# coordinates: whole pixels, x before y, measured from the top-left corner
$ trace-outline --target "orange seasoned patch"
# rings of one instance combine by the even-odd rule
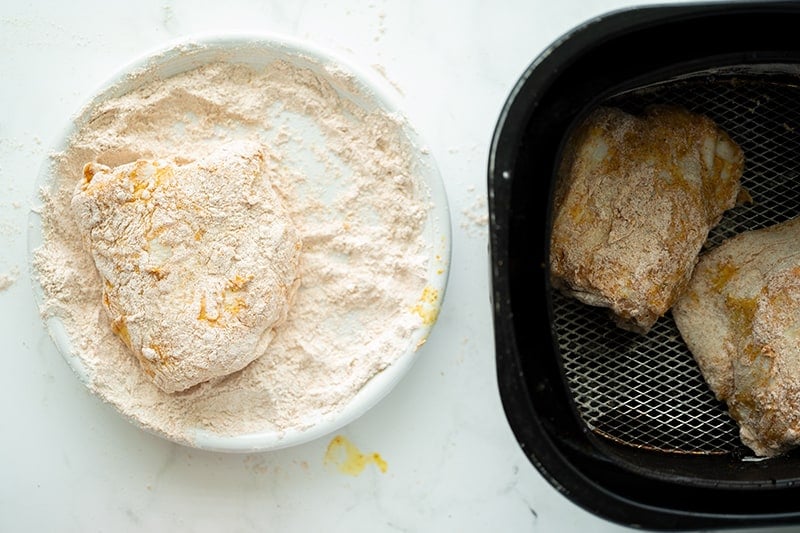
[[[197,319],[199,320],[206,321],[213,324],[217,322],[218,316],[211,317],[208,313],[206,294],[202,294],[200,298],[200,308]]]
[[[119,317],[111,322],[111,328],[114,333],[118,335],[121,340],[130,348],[131,346],[131,341],[129,332],[126,320],[124,316]]]
[[[739,271],[738,267],[729,261],[726,261],[718,266],[719,267],[711,279],[711,285],[713,290],[720,293],[725,286],[734,276]]]
[[[373,463],[384,474],[388,469],[388,463],[383,459],[379,453],[375,452],[367,454],[361,452],[355,445],[342,435],[336,435],[330,442],[326,450],[323,463],[335,465],[340,472],[353,476],[357,476],[363,472],[369,463]]]
[[[435,323],[438,317],[439,309],[438,303],[439,297],[439,291],[429,286],[426,286],[417,302],[411,309],[411,311],[421,317],[425,325],[431,325]]]

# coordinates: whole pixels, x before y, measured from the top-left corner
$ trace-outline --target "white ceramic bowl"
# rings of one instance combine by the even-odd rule
[[[226,36],[204,35],[181,40],[145,54],[110,78],[72,119],[52,150],[57,153],[67,148],[69,139],[86,121],[100,103],[122,95],[157,77],[165,78],[197,67],[212,61],[224,61],[262,67],[278,59],[312,70],[324,80],[332,70],[348,73],[358,90],[351,94],[340,84],[336,86],[340,95],[366,108],[376,106],[385,111],[404,118],[404,132],[416,150],[417,167],[430,192],[432,208],[425,231],[431,253],[428,283],[439,295],[436,306],[441,305],[447,281],[450,256],[450,219],[445,191],[435,162],[405,117],[399,104],[400,98],[395,89],[372,69],[362,69],[334,53],[300,41],[271,35],[238,35]],[[407,372],[424,348],[420,346],[429,334],[433,323],[425,323],[415,331],[405,351],[389,366],[377,374],[343,407],[304,429],[232,435],[218,434],[195,428],[175,441],[202,449],[230,452],[247,452],[273,450],[303,443],[332,433],[359,417],[381,400]],[[89,386],[91,377],[58,316],[47,319],[47,328],[58,349],[82,382]],[[29,256],[43,243],[41,219],[34,208],[29,231]],[[39,186],[45,185],[52,177],[51,165],[44,163],[39,178]],[[34,275],[34,296],[41,305],[43,292]],[[151,428],[146,428],[135,419],[129,418],[135,424],[168,439],[172,437]]]

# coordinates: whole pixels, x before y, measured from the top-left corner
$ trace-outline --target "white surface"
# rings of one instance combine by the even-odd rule
[[[642,2],[561,0],[431,2],[347,1],[142,1],[126,3],[77,0],[70,2],[3,2],[0,6],[0,240],[0,281],[17,276],[15,282],[0,292],[2,355],[0,418],[0,453],[3,469],[0,485],[0,531],[134,531],[427,532],[628,531],[579,509],[544,481],[519,450],[503,415],[496,384],[490,306],[485,193],[488,146],[500,110],[519,73],[556,37],[594,15]],[[389,463],[385,474],[370,464],[361,475],[349,477],[322,461],[331,435],[291,449],[248,455],[212,453],[181,447],[139,430],[88,393],[57,352],[35,310],[25,258],[28,212],[39,167],[62,125],[111,73],[143,52],[182,35],[226,30],[274,32],[307,39],[345,54],[364,66],[376,65],[404,94],[406,111],[430,146],[444,178],[452,212],[453,252],[449,286],[439,320],[418,361],[397,388],[375,408],[340,432],[365,452],[377,452]]]

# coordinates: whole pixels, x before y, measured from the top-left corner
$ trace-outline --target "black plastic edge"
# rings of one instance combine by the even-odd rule
[[[492,257],[492,296],[496,344],[497,372],[505,414],[520,445],[532,463],[557,490],[585,509],[605,519],[632,527],[672,530],[790,524],[800,520],[798,512],[737,514],[734,509],[729,513],[704,513],[651,505],[623,497],[599,484],[576,467],[574,457],[552,438],[553,430],[527,399],[536,393],[528,384],[516,342],[510,286],[508,256],[503,254],[508,248],[509,206],[519,139],[536,109],[538,99],[558,77],[562,69],[586,48],[620,33],[683,18],[733,13],[798,11],[800,5],[790,2],[735,2],[726,4],[710,3],[645,7],[614,12],[591,20],[565,35],[540,55],[521,76],[504,106],[492,139],[488,170],[489,212],[490,216],[490,249]],[[580,451],[591,461],[605,464],[611,475],[618,468],[590,449]],[[563,385],[550,382],[534,386],[557,387]],[[541,259],[546,258],[546,251],[541,250]],[[536,283],[546,284],[546,280],[540,278]],[[549,425],[561,423],[552,419]],[[538,295],[547,300],[547,293]],[[647,485],[648,480],[637,480]],[[543,269],[536,274],[544,276]]]

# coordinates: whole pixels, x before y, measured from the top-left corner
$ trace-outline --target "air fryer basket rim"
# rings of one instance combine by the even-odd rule
[[[518,171],[528,165],[538,170],[543,156],[530,148],[532,140],[543,141],[538,151],[553,154],[562,134],[590,104],[603,96],[661,71],[692,69],[691,64],[705,64],[779,62],[800,63],[800,50],[785,37],[780,38],[766,21],[787,25],[800,21],[800,5],[790,2],[736,2],[727,4],[705,3],[624,9],[590,20],[563,36],[531,63],[507,98],[492,139],[488,172],[492,282],[497,373],[504,410],[513,432],[531,462],[553,486],[577,504],[603,518],[631,526],[671,530],[705,527],[735,527],[799,523],[800,513],[791,502],[799,496],[794,477],[784,483],[772,476],[752,481],[733,472],[730,479],[694,479],[679,469],[674,473],[627,467],[607,445],[598,446],[596,440],[577,420],[561,378],[550,331],[543,327],[537,334],[538,357],[532,352],[518,323],[542,310],[527,310],[521,301],[550,304],[544,267],[547,252],[540,237],[530,249],[531,259],[521,259],[507,252],[520,241],[520,227],[532,234],[547,226],[546,200],[525,200],[526,211],[518,209],[521,199],[512,196],[512,188],[527,176]],[[731,50],[716,45],[666,52],[646,66],[632,64],[606,76],[598,74],[569,101],[554,99],[552,93],[582,74],[576,67],[590,51],[630,39],[645,39],[646,32],[669,31],[702,23],[714,40],[714,23],[721,29],[762,22],[741,50]],[[704,508],[699,502],[720,497],[723,490],[730,506]],[[743,468],[730,460],[715,458],[713,468]],[[522,290],[517,272],[527,268],[528,277],[530,288]],[[665,496],[656,500],[646,495],[659,490]],[[552,168],[546,167],[541,173],[549,178]],[[743,469],[756,469],[764,467],[748,464]]]

